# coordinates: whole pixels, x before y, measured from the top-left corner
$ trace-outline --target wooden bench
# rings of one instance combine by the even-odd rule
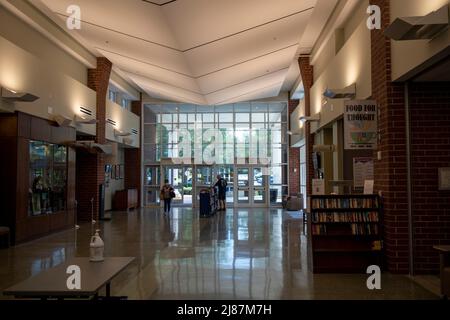
[[[0,238],[6,238],[7,240],[7,246],[9,249],[10,245],[10,229],[7,227],[0,226]]]

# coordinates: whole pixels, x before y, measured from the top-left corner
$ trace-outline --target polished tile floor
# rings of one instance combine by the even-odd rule
[[[189,208],[174,208],[169,217],[154,209],[144,209],[128,213],[113,213],[112,221],[101,223],[101,234],[105,242],[105,256],[133,256],[137,259],[112,282],[112,293],[116,295],[126,295],[131,299],[436,299],[439,298],[404,276],[384,274],[382,278],[382,290],[374,292],[366,288],[366,275],[313,275],[308,269],[307,241],[302,232],[302,219],[277,209],[231,209],[212,218],[200,219],[195,211]],[[69,230],[9,249],[0,249],[0,291],[43,270],[54,266],[73,256],[88,256],[91,224],[82,224],[79,231]]]

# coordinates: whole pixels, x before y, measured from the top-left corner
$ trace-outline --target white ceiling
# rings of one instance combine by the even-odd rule
[[[206,105],[221,104],[278,96],[280,91],[291,90],[299,75],[297,59],[299,53],[309,53],[327,21],[338,0],[154,0],[30,0],[39,8],[45,7],[44,13],[61,26],[66,27],[67,6],[77,4],[81,9],[81,31],[66,30],[95,54],[109,59],[120,73],[152,97],[162,99]]]

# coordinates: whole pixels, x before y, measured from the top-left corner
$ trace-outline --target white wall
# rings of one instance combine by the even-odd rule
[[[3,37],[0,37],[0,85],[19,92],[28,92],[40,97],[37,101],[30,103],[15,103],[15,110],[53,121],[55,113],[73,119],[74,115],[81,115],[79,106],[83,106],[92,112],[92,117],[96,118],[96,93],[80,82],[67,75],[60,72],[50,63],[42,60],[12,43]],[[95,135],[95,125],[85,125],[76,129],[82,132]],[[49,107],[53,109],[53,114],[49,114]]]
[[[450,30],[447,30],[438,37],[432,40],[400,41],[391,41],[392,45],[392,80],[397,80],[413,69],[420,65],[441,51],[450,46]],[[449,4],[450,0],[391,0],[391,20],[393,21],[398,17],[419,16],[423,16],[428,14],[435,10],[439,9],[443,6]]]
[[[87,69],[84,64],[76,59],[33,28],[0,5],[0,36],[12,42],[17,46],[30,53],[45,62],[52,65],[52,69],[57,69],[61,72],[86,85],[87,83]]]
[[[300,142],[305,138],[305,131],[303,123],[299,120],[301,116],[305,115],[305,99],[301,99],[297,108],[291,113],[290,118],[290,131],[292,132],[291,141],[291,147],[297,147]]]
[[[342,47],[345,42],[349,39],[362,20],[367,18],[366,11],[369,1],[367,0],[340,0],[321,35],[315,45],[311,54],[311,62],[314,66],[314,79],[317,79],[325,71],[332,60]]]
[[[105,189],[105,210],[113,210],[112,206],[113,198],[117,190],[124,190],[124,179],[118,180],[113,179],[109,178],[109,182]],[[117,143],[113,143],[113,154],[105,157],[105,164],[114,165],[124,165],[124,149],[120,147]]]
[[[133,141],[133,143],[128,146],[136,147],[140,147],[140,118],[136,115],[129,111],[123,108],[119,105],[107,99],[106,106],[106,119],[110,119],[116,121],[117,125],[114,127],[107,123],[106,126],[106,139],[114,142],[123,143],[123,137],[116,137],[114,134],[114,129],[124,132],[132,133],[132,129],[138,130],[138,134],[129,136]]]
[[[371,96],[371,51],[370,32],[366,25],[366,21],[364,18],[359,24],[357,28],[334,58],[329,63],[327,67],[317,79],[315,79],[313,87],[311,89],[311,116],[321,112],[321,122],[319,128],[334,120],[339,114],[342,114],[343,108],[341,108],[342,102],[336,101],[330,101],[331,103],[323,108],[324,97],[323,99],[323,93],[327,88],[334,89],[342,89],[356,82],[357,99],[365,99]],[[333,104],[333,109],[329,108]]]

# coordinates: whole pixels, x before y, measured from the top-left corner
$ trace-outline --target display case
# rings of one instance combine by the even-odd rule
[[[58,212],[66,210],[67,197],[66,193],[67,185],[67,147],[61,145],[57,145],[44,142],[31,140],[29,143],[30,161],[29,177],[29,202],[28,211],[30,216],[36,216]]]

